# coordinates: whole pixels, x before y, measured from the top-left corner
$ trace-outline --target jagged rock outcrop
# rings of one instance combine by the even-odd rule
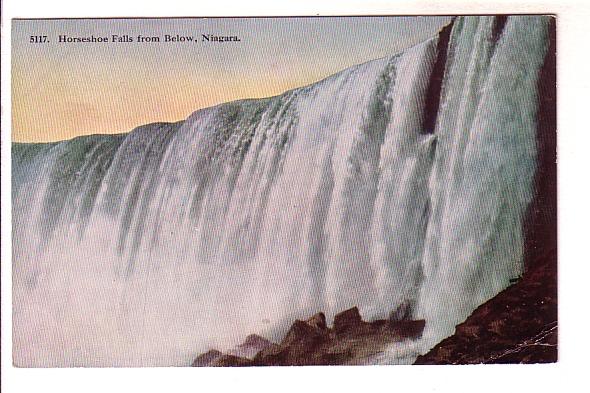
[[[332,328],[328,327],[324,313],[319,313],[304,321],[296,320],[280,343],[275,344],[263,339],[266,346],[251,358],[225,355],[218,351],[213,350],[197,357],[192,366],[271,366],[316,365],[327,365],[360,364],[365,359],[382,351],[387,344],[408,339],[414,339],[420,337],[426,321],[420,320],[416,321],[408,320],[399,321],[381,320],[370,322],[363,321],[357,307],[339,313],[335,316]],[[246,341],[252,341],[252,334]]]
[[[229,352],[228,354],[241,358],[246,358],[250,359],[254,357],[257,353],[269,347],[274,344],[272,342],[256,334],[252,334],[247,336],[244,342]]]
[[[269,347],[277,345],[262,337],[256,334],[252,334],[246,337],[245,341],[231,350],[226,354],[214,349],[198,356],[193,362],[191,366],[196,367],[211,367],[234,366],[246,366],[251,365],[252,358],[261,351]]]
[[[200,367],[213,366],[218,359],[223,356],[223,353],[217,350],[210,350],[200,355],[195,358],[192,364],[193,367]]]

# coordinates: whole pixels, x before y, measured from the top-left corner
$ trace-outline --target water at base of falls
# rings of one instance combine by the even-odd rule
[[[425,103],[434,66],[440,54],[436,37],[394,56],[352,67],[320,82],[267,99],[237,101],[197,111],[183,122],[145,125],[125,135],[82,137],[55,144],[13,144],[13,324],[14,364],[22,366],[160,366],[189,364],[194,356],[212,347],[228,349],[252,332],[277,340],[293,320],[324,311],[329,319],[342,310],[358,305],[365,320],[385,318],[402,304],[410,307],[412,317],[427,319],[423,340],[394,346],[373,361],[377,363],[408,363],[452,331],[473,309],[506,287],[522,270],[522,218],[531,198],[536,159],[537,78],[546,52],[548,19],[540,16],[509,16],[500,34],[494,29],[494,17],[457,17],[450,34],[434,130],[424,130]]]

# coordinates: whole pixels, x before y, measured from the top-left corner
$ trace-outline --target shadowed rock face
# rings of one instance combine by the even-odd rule
[[[550,263],[533,269],[520,281],[481,306],[463,323],[458,325],[454,335],[442,341],[425,355],[419,357],[414,364],[465,364],[488,363],[544,363],[557,361],[557,286],[555,278],[556,271]]]
[[[454,18],[451,23],[441,29],[438,35],[438,39],[436,51],[436,59],[430,76],[426,98],[423,123],[423,132],[431,134],[434,133],[440,102],[441,90],[445,72],[445,67],[447,59],[447,52],[451,33],[454,21]]]
[[[192,364],[192,367],[197,367],[212,366],[219,358],[223,356],[223,355],[224,354],[217,350],[211,350],[207,352],[202,354],[195,358]]]
[[[354,307],[336,315],[334,319],[334,324],[332,328],[328,327],[324,313],[319,313],[304,321],[296,320],[279,345],[257,336],[256,342],[264,342],[264,347],[252,359],[230,355],[225,355],[215,350],[210,351],[196,358],[192,366],[275,366],[360,364],[365,359],[380,352],[388,343],[421,337],[425,324],[424,320],[414,321],[409,320],[399,321],[379,320],[371,322],[362,321],[358,308]],[[238,348],[243,346],[253,338],[251,334]]]
[[[254,357],[257,353],[267,348],[274,344],[266,339],[256,334],[252,334],[247,337],[243,343],[239,345],[228,353],[229,354],[237,357],[250,359]]]

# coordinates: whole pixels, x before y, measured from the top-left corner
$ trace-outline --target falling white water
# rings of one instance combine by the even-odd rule
[[[406,363],[444,337],[477,306],[503,289],[522,270],[522,218],[531,197],[536,155],[537,80],[546,49],[548,19],[541,17],[509,17],[499,41],[492,39],[493,17],[457,18],[452,31],[435,132],[431,135],[422,129],[426,92],[437,54],[436,37],[392,57],[357,65],[318,83],[268,99],[239,101],[197,111],[182,123],[142,125],[127,135],[82,137],[54,144],[13,145],[13,331],[15,364],[22,366],[110,366],[185,365],[209,347],[228,349],[253,332],[278,340],[292,320],[324,310],[329,318],[348,307],[358,306],[365,319],[384,318],[403,304],[411,308],[413,317],[428,320],[423,341],[393,347],[376,362]]]

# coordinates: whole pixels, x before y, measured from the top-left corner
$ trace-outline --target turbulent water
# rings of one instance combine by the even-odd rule
[[[447,44],[436,37],[396,55],[355,66],[315,84],[268,99],[239,101],[197,111],[183,122],[145,125],[123,135],[82,137],[54,144],[13,144],[13,332],[15,364],[25,366],[185,365],[209,347],[229,348],[253,331],[277,339],[292,321],[325,310],[329,320],[337,312],[356,305],[366,319],[389,317],[390,312],[428,320],[424,339],[403,348],[393,345],[377,362],[406,363],[444,337],[477,306],[497,293],[522,272],[523,259],[522,219],[531,198],[536,162],[537,81],[547,47],[548,18],[519,16],[500,21],[491,17],[456,18]],[[441,59],[444,76],[434,113],[427,102]]]

